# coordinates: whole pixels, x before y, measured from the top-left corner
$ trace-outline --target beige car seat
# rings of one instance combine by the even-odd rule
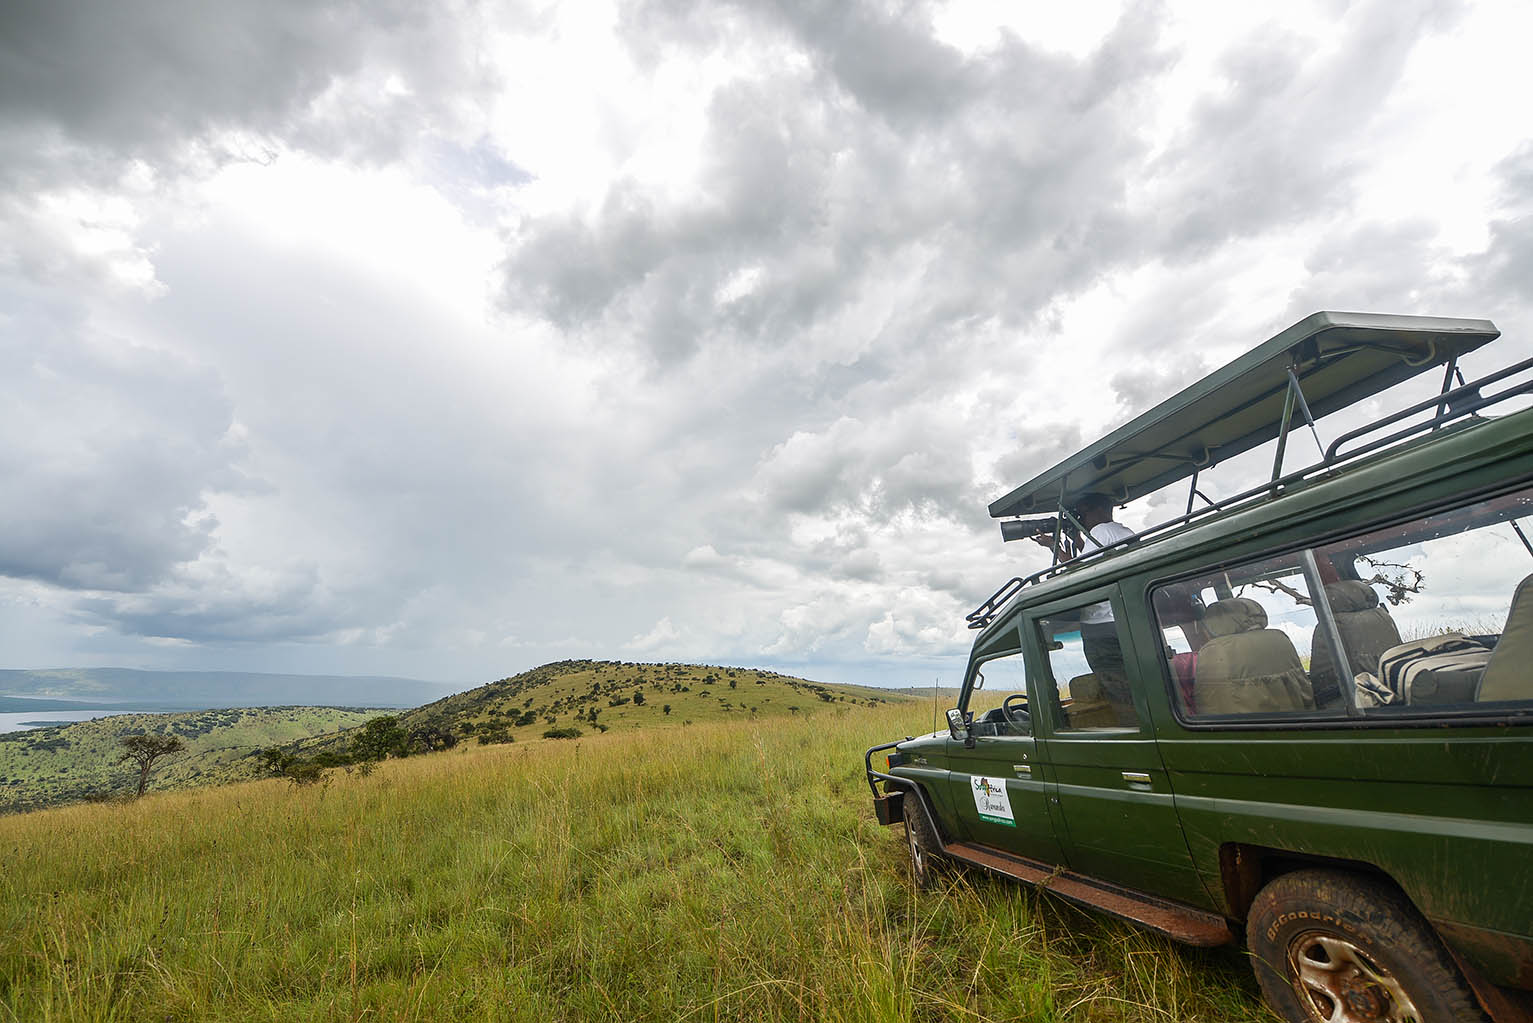
[[[1071,679],[1068,685],[1071,701],[1067,709],[1070,729],[1111,728],[1119,726],[1119,716],[1107,698],[1096,674],[1084,674]]]
[[[1215,602],[1206,609],[1204,624],[1212,638],[1199,650],[1194,677],[1194,692],[1198,714],[1240,714],[1310,710],[1315,708],[1314,692],[1292,641],[1281,631],[1267,628],[1267,614],[1258,602],[1249,598],[1232,598]]]
[[[1371,585],[1360,580],[1344,580],[1325,585],[1325,591],[1352,672],[1378,672],[1380,654],[1402,642],[1398,628],[1387,610],[1380,603],[1377,593]],[[1317,624],[1312,638],[1309,676],[1317,706],[1324,708],[1339,706],[1342,701],[1339,676],[1331,649],[1321,626]]]
[[[1524,700],[1533,699],[1533,574],[1523,579],[1515,590],[1504,628],[1481,677],[1475,700],[1481,702]]]

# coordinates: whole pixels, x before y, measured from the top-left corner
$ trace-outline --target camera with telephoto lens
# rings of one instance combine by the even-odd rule
[[[1004,542],[1035,537],[1052,537],[1055,533],[1057,520],[1056,515],[1037,518],[1027,519],[1003,520],[1000,525]]]

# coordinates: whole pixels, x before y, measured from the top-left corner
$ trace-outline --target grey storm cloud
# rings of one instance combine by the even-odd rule
[[[1533,303],[1533,143],[1526,143],[1500,163],[1497,169],[1501,185],[1502,214],[1490,224],[1490,240],[1485,252],[1468,263],[1471,278],[1487,291],[1487,301],[1493,296],[1515,296],[1523,304]]]
[[[1127,157],[1140,147],[1133,134],[1137,87],[1164,66],[1150,18],[1128,17],[1092,56],[1082,61],[1041,53],[1014,40],[994,52],[969,58],[931,39],[920,8],[904,18],[876,14],[866,7],[751,8],[745,23],[807,53],[809,68],[728,86],[712,98],[700,185],[683,203],[669,201],[632,180],[618,182],[594,213],[529,220],[512,236],[505,271],[505,301],[514,308],[532,309],[561,326],[588,329],[622,323],[660,364],[674,363],[723,338],[767,345],[853,305],[875,281],[914,264],[924,283],[880,341],[901,351],[978,314],[1016,325],[1033,317],[1050,297],[1089,282],[1137,245],[1125,199]],[[747,296],[722,304],[718,297],[742,272],[756,277]],[[634,26],[672,25],[686,11],[673,5],[649,20],[629,18]],[[729,45],[709,34],[698,45]]]
[[[1329,7],[1335,31],[1301,42],[1268,25],[1246,40],[1210,39],[1168,7],[1138,4],[1073,56],[1006,31],[970,50],[939,38],[935,2],[633,0],[577,26],[567,8],[366,0],[22,2],[0,10],[0,466],[0,577],[84,629],[155,657],[247,655],[266,646],[367,671],[507,672],[506,657],[648,655],[899,666],[962,642],[962,613],[1030,552],[1000,547],[984,505],[1092,438],[1104,419],[1154,404],[1272,319],[1365,303],[1477,314],[1494,293],[1527,295],[1533,158],[1509,159],[1484,253],[1454,263],[1430,212],[1362,223],[1351,208],[1396,126],[1380,120],[1420,41],[1454,22],[1458,4],[1363,2]],[[1274,238],[1296,282],[1253,302],[1224,278]],[[676,153],[651,136],[678,80],[698,89],[678,104]],[[1167,97],[1162,87],[1205,57],[1219,76]],[[588,82],[559,77],[595,52]],[[1089,311],[1099,338],[1069,317]],[[326,230],[294,224],[309,209]]]
[[[94,151],[158,162],[178,160],[185,145],[221,130],[273,133],[329,151],[384,155],[435,118],[445,117],[456,92],[487,88],[493,77],[475,49],[476,8],[466,3],[420,4],[374,0],[365,3],[274,0],[270,2],[147,0],[102,4],[81,0],[14,0],[0,12],[0,126],[41,148],[32,166],[41,170],[57,169],[42,161],[62,148],[74,165]],[[346,78],[370,69],[376,73],[358,91],[346,92]],[[338,109],[328,111],[314,104],[332,92]],[[384,89],[390,74],[398,76],[403,89]]]
[[[1165,187],[1161,199],[1176,218],[1164,225],[1161,251],[1164,256],[1195,257],[1232,238],[1247,237],[1277,224],[1293,225],[1345,206],[1351,197],[1357,169],[1371,155],[1357,146],[1423,35],[1452,23],[1463,5],[1432,0],[1368,0],[1350,7],[1334,44],[1321,50],[1271,24],[1227,54],[1221,67],[1226,86],[1203,101],[1179,136],[1147,170]]]
[[[317,570],[312,567],[288,575],[258,590],[222,571],[210,579],[177,580],[152,592],[85,596],[74,603],[74,613],[84,622],[107,626],[129,636],[208,643],[294,642],[321,638],[341,628],[349,617],[343,604],[323,589]]]
[[[138,590],[165,578],[176,565],[193,560],[209,547],[216,520],[206,510],[209,493],[259,493],[264,486],[241,471],[243,443],[232,431],[231,404],[214,373],[173,356],[94,335],[78,322],[23,305],[19,293],[0,291],[10,301],[13,329],[0,349],[0,470],[10,499],[0,502],[0,575],[34,579],[71,589]]]
[[[769,515],[852,509],[873,522],[884,522],[907,511],[958,516],[974,501],[975,491],[962,434],[951,428],[944,430],[930,416],[915,411],[896,420],[866,424],[845,417],[819,433],[797,433],[771,451],[757,468],[755,478]]]

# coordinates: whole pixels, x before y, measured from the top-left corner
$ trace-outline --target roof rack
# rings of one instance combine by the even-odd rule
[[[1199,519],[1227,514],[1275,496],[1286,487],[1416,435],[1436,431],[1448,423],[1474,416],[1480,410],[1533,390],[1533,376],[1487,396],[1481,390],[1533,369],[1531,358],[1466,383],[1456,367],[1460,351],[1486,344],[1500,334],[1488,321],[1431,321],[1435,324],[1448,323],[1474,328],[1468,348],[1453,347],[1441,360],[1406,367],[1412,372],[1384,374],[1394,383],[1438,365],[1447,365],[1440,394],[1341,435],[1322,451],[1320,460],[1293,472],[1282,473],[1284,446],[1296,409],[1306,419],[1320,446],[1311,405],[1306,400],[1299,373],[1291,364],[1286,368],[1281,419],[1262,439],[1238,448],[1241,452],[1276,435],[1279,442],[1271,478],[1266,482],[1220,501],[1211,500],[1197,488],[1199,471],[1209,465],[1192,465],[1190,473],[1173,474],[1156,486],[1190,475],[1191,481],[1185,512],[1104,547],[1061,561],[1057,552],[1052,565],[1028,576],[1011,578],[965,618],[970,629],[984,629],[1021,589],[1094,558],[1102,557]],[[1058,514],[1069,515],[1065,507],[1070,466],[1081,467],[1083,455],[1112,450],[1106,440],[1134,440],[1143,435],[1146,421],[1151,428],[1167,420],[1164,410],[1178,411],[1177,401],[1215,378],[1229,378],[1229,371],[1271,348],[1271,341],[1106,438],[990,506],[993,517],[999,508],[1017,508],[1019,498],[1038,494],[1040,480],[1056,484]],[[1383,389],[1354,378],[1349,389],[1354,401]],[[1370,436],[1428,409],[1433,416],[1380,436]],[[1111,468],[1112,458],[1104,458],[1098,476]],[[1285,334],[1319,317],[1341,314],[1315,314]],[[1389,317],[1393,321],[1426,320],[1418,317]],[[1327,410],[1343,407],[1328,399]],[[1139,485],[1132,496],[1149,492]],[[1200,496],[1206,504],[1200,508],[1193,507]],[[1347,450],[1342,449],[1360,440],[1365,442]],[[1246,441],[1258,429],[1239,438]]]

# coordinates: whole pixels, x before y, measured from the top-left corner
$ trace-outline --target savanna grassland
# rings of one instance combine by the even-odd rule
[[[149,796],[131,804],[89,804],[0,819],[0,1020],[817,1020],[1270,1021],[1239,952],[1194,952],[976,873],[955,872],[944,892],[918,894],[907,881],[901,829],[876,826],[860,768],[863,747],[929,727],[930,706],[846,704],[768,719],[744,715],[694,725],[483,745],[383,762],[367,773],[332,771],[320,785],[296,786],[278,779]]]
[[[386,757],[438,752],[472,740],[481,745],[541,737],[555,730],[565,737],[740,718],[812,714],[831,707],[870,706],[907,700],[904,695],[856,686],[824,684],[764,670],[731,667],[580,660],[552,663],[405,711],[323,707],[254,707],[160,714],[126,714],[55,727],[0,734],[0,814],[133,794],[137,772],[120,763],[123,737],[140,734],[180,738],[187,748],[154,764],[149,784],[152,790],[164,791],[254,779],[278,771],[312,780],[318,767],[356,764]],[[261,755],[267,749],[280,756],[274,763]]]
[[[148,733],[176,736],[187,746],[186,752],[168,757],[154,768],[150,788],[162,791],[255,778],[260,770],[254,754],[258,749],[357,726],[380,712],[324,707],[268,707],[225,709],[163,714],[122,714],[66,725],[0,734],[0,814],[89,799],[132,794],[137,786],[137,771],[120,763],[123,736]]]

